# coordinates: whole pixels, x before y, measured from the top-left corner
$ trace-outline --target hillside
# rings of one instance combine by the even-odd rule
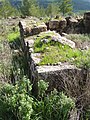
[[[74,11],[83,10],[90,10],[90,0],[73,0],[74,10]]]
[[[73,0],[72,3],[73,3],[74,11],[83,10],[90,10],[90,0]],[[59,1],[57,0],[38,0],[40,4],[41,5],[45,7],[49,4],[49,3]]]
[[[72,0],[72,4],[73,4],[74,11],[85,10],[83,11],[87,10],[90,10],[90,0]],[[41,7],[42,6],[47,7],[48,4],[51,3],[59,1],[57,0],[37,0],[37,1]],[[20,5],[22,0],[10,0],[11,4],[14,6],[19,6]],[[1,1],[3,0],[0,0]]]

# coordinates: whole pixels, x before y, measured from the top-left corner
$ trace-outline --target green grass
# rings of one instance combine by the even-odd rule
[[[12,32],[8,34],[7,37],[9,42],[13,42],[13,41],[18,39],[20,37],[20,33],[18,32]]]
[[[34,51],[38,53],[41,53],[42,54],[41,61],[39,64],[40,65],[44,65],[49,63],[51,64],[61,62],[68,62],[72,64],[74,64],[79,67],[90,67],[90,50],[83,50],[83,51],[76,48],[77,49],[73,49],[71,48],[67,45],[63,45],[60,43],[56,42],[52,42],[51,39],[50,35],[52,34],[46,35],[48,34],[42,34],[41,36],[37,37],[34,45]],[[48,39],[48,43],[44,43],[40,41],[43,39],[45,39],[46,38]]]
[[[88,34],[70,34],[66,37],[69,39],[75,42],[82,42],[89,41],[90,43],[90,35]]]

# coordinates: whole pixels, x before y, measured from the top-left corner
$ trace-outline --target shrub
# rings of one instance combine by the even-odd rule
[[[8,84],[3,85],[0,90],[0,119],[5,120],[66,120],[68,119],[70,110],[74,107],[74,103],[73,100],[66,96],[62,93],[59,93],[55,90],[50,93],[51,94],[46,95],[45,90],[47,90],[48,84],[42,80],[38,83],[40,93],[38,97],[40,99],[37,99],[32,96],[31,97],[31,92],[32,86],[30,84],[29,80],[26,79],[26,77],[23,77],[23,79],[20,79],[18,82],[17,81],[15,86]]]
[[[39,100],[35,102],[34,101],[33,108],[33,112],[32,119],[37,120],[68,120],[70,110],[73,108],[74,108],[74,104],[73,100],[68,97],[63,94],[65,93],[58,93],[56,89],[49,94],[47,95],[45,94],[45,90],[47,90],[48,84],[49,83],[47,83],[42,80],[40,80],[39,84],[39,88],[40,92],[43,91],[42,94],[43,92],[43,96],[38,98],[40,98],[40,100]],[[39,95],[41,95],[40,93]]]
[[[4,85],[1,90],[0,93],[1,98],[0,99],[0,107],[1,105],[0,110],[1,108],[0,113],[0,118],[8,120],[13,120],[11,119],[15,120],[13,119],[17,120],[15,119],[20,120],[30,120],[30,116],[31,116],[33,110],[32,108],[33,98],[28,95],[28,94],[31,90],[31,86],[29,80],[26,79],[26,77],[23,77],[23,79],[18,81],[15,86],[8,84]],[[28,86],[28,90],[27,92],[27,88]]]

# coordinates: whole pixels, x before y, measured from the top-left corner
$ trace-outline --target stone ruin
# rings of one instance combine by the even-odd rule
[[[85,33],[90,33],[90,12],[86,12],[84,15],[84,17],[75,17],[77,18],[71,17],[67,17],[61,20],[56,20],[58,19],[51,20],[46,23],[48,29],[51,30],[56,30],[58,32],[63,33],[61,32],[70,33],[82,33],[80,34]]]
[[[84,20],[83,18],[85,28],[85,32],[88,33],[90,33],[90,12],[86,12],[84,15]]]
[[[49,21],[46,23],[41,22],[37,19],[35,18],[33,22],[31,19],[26,18],[20,21],[20,23],[23,29],[23,34],[24,40],[25,40],[30,44],[32,44],[32,49],[34,43],[31,38],[28,38],[28,40],[27,40],[27,36],[37,35],[42,32],[44,32],[48,30],[54,30],[60,33],[64,33],[62,32],[69,33],[90,33],[90,12],[84,14],[84,18],[77,18],[75,19],[71,17],[68,17],[62,20],[53,20]],[[59,90],[59,91],[65,88],[65,84],[67,84],[67,81],[73,83],[77,80],[79,85],[80,85],[80,81],[82,83],[83,81],[88,79],[90,76],[89,71],[88,73],[86,69],[83,69],[83,70],[76,67],[67,63],[61,63],[58,65],[54,65],[56,66],[50,65],[40,66],[36,66],[36,69],[38,73],[39,77],[39,79],[43,79],[44,80],[49,81],[49,91],[55,88]],[[32,59],[34,62],[35,65],[35,58],[32,57]],[[22,28],[19,25],[20,29]],[[37,58],[36,61],[38,61]],[[32,54],[31,56],[33,56]]]

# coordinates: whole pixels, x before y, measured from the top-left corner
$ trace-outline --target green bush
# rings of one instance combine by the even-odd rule
[[[55,90],[52,92],[50,92],[52,93],[48,95],[43,98],[39,101],[36,101],[33,106],[33,111],[34,109],[33,116],[34,120],[68,120],[69,116],[70,109],[71,110],[74,106],[74,101],[73,103],[72,99],[69,98],[62,93],[57,94],[59,93]]]
[[[75,106],[73,100],[66,96],[62,93],[59,93],[55,90],[48,94],[46,94],[47,86],[48,88],[48,83],[44,82],[43,80],[39,81],[38,85],[39,89],[38,99],[34,98],[31,94],[32,84],[31,86],[29,80],[26,79],[26,77],[22,77],[24,78],[22,79],[17,82],[16,82],[15,86],[8,84],[2,86],[0,90],[0,119],[3,120],[68,120],[70,110]]]
[[[30,120],[30,116],[31,116],[33,110],[32,108],[33,98],[28,95],[27,86],[30,93],[31,89],[31,86],[29,82],[29,80],[28,80],[24,77],[23,79],[18,81],[15,86],[8,84],[4,85],[1,90],[0,93],[1,98],[0,99],[0,118],[3,120],[15,120],[13,119],[18,120]]]

